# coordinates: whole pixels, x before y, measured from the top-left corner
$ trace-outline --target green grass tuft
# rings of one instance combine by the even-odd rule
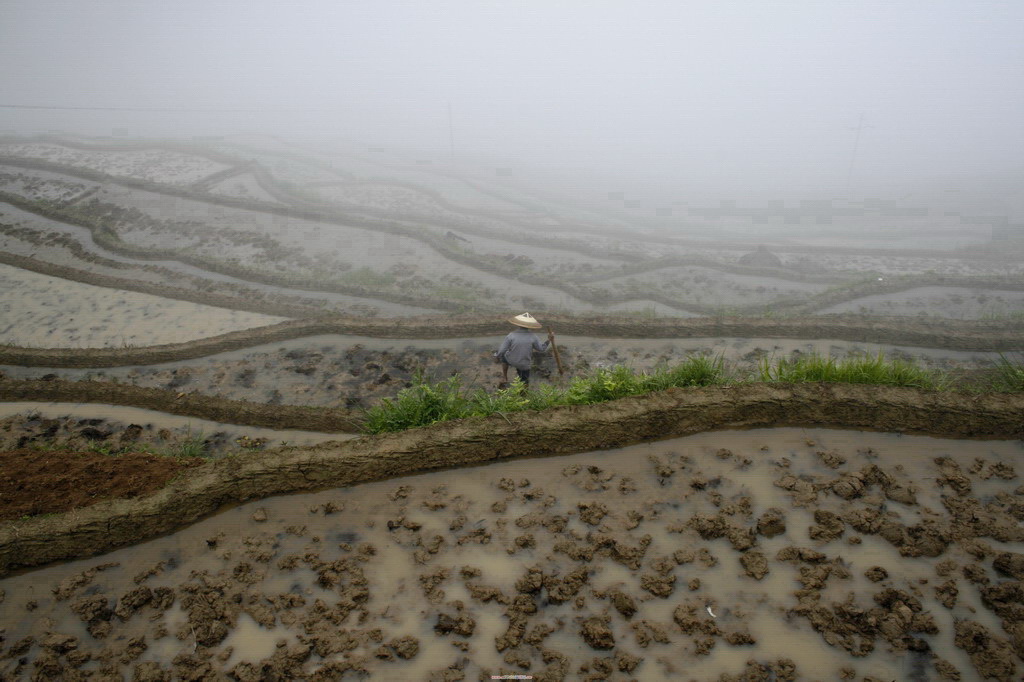
[[[913,363],[898,359],[888,360],[880,352],[876,357],[853,357],[840,360],[828,356],[810,355],[794,359],[780,358],[773,362],[767,358],[760,360],[757,378],[761,381],[790,383],[811,382],[829,382],[914,387],[928,389],[944,389],[949,381],[944,375],[919,367]]]
[[[166,451],[164,455],[174,457],[209,457],[208,447],[200,430],[194,437],[189,426],[186,439]]]
[[[456,376],[431,384],[420,374],[415,377],[413,385],[400,391],[395,399],[386,398],[378,405],[366,411],[365,430],[370,433],[397,431],[453,419],[529,410],[542,410],[554,406],[591,404],[674,387],[703,386],[725,383],[726,379],[721,358],[714,359],[699,357],[691,358],[676,366],[659,368],[650,373],[638,373],[625,365],[597,369],[586,375],[574,378],[565,389],[547,384],[525,391],[518,379],[507,388],[492,392],[479,388],[473,391],[463,391],[460,377]]]
[[[993,381],[993,388],[997,390],[1011,392],[1019,392],[1024,391],[1024,362],[1014,362],[1000,353],[1000,360],[997,364],[996,369],[996,375]]]

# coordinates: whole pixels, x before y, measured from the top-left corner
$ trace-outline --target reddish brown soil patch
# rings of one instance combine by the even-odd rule
[[[148,454],[132,453],[115,456],[89,452],[18,450],[0,452],[0,521],[36,515],[62,512],[91,505],[102,500],[139,497],[157,491],[182,470],[204,464],[201,458],[174,458]]]

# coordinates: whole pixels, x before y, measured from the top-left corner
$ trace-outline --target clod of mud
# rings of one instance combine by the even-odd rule
[[[736,675],[724,674],[719,678],[719,682],[792,682],[797,679],[797,665],[790,659],[779,659],[768,664],[753,660],[747,661],[743,672]]]
[[[852,598],[829,606],[822,604],[809,592],[801,595],[799,605],[790,612],[805,617],[830,645],[842,647],[855,656],[865,656],[874,649],[876,637],[881,637],[898,650],[929,651],[929,646],[926,640],[914,637],[914,633],[936,634],[939,630],[931,616],[923,612],[920,600],[902,591],[889,588],[873,596],[877,606],[870,609],[864,609],[856,604]]]
[[[767,538],[771,538],[786,532],[785,516],[783,510],[776,508],[769,508],[760,516],[757,522],[757,532]]]
[[[940,486],[949,486],[956,494],[961,496],[966,495],[971,492],[971,484],[970,480],[962,471],[958,463],[948,457],[940,457],[935,459],[935,463],[939,466],[941,477],[936,479],[936,483]]]
[[[595,616],[582,621],[580,628],[580,635],[586,643],[594,649],[603,650],[612,649],[615,645],[615,640],[612,630],[608,627],[609,619],[607,616]]]
[[[579,513],[579,519],[590,525],[598,525],[608,512],[607,507],[603,504],[596,502],[585,502],[577,505]]]
[[[822,450],[815,453],[825,465],[832,469],[836,469],[840,466],[846,463],[847,460],[838,453],[834,451],[826,451]]]
[[[1016,581],[1006,581],[990,587],[982,585],[979,590],[983,604],[1002,618],[1012,623],[1024,622],[1024,582]]]
[[[869,580],[877,583],[886,580],[889,576],[888,572],[882,566],[875,566],[866,570],[864,574]]]
[[[993,563],[993,567],[1001,574],[1019,580],[1024,580],[1024,554],[1009,552],[1004,552],[995,557]]]
[[[466,637],[472,636],[476,626],[476,621],[465,613],[461,612],[454,617],[444,613],[438,614],[438,620],[434,627],[434,631],[439,635],[443,635],[453,633]]]
[[[756,551],[748,551],[740,556],[740,562],[744,569],[746,575],[757,580],[763,579],[769,572],[769,567],[767,558],[762,552]]]
[[[704,604],[691,600],[678,605],[673,613],[673,620],[683,633],[693,637],[694,651],[696,655],[708,655],[715,645],[717,637],[723,634],[721,630],[712,618],[704,618],[698,615],[705,612]]]
[[[714,516],[701,514],[696,514],[689,520],[688,525],[695,530],[706,540],[715,539],[721,537],[727,537],[735,550],[744,551],[756,545],[756,538],[752,529],[744,528],[730,522],[720,514]]]
[[[630,596],[619,590],[614,590],[609,594],[609,598],[613,606],[622,616],[628,620],[637,612],[637,606],[635,600]]]
[[[640,585],[642,589],[657,597],[664,598],[671,596],[675,589],[676,575],[641,574],[640,579]]]
[[[845,530],[845,524],[839,515],[829,511],[820,509],[814,511],[814,519],[817,524],[809,527],[809,537],[813,540],[828,542],[842,536]]]
[[[1016,672],[1017,668],[1014,653],[1007,641],[992,634],[986,627],[975,621],[969,620],[961,620],[954,623],[955,633],[955,645],[969,654],[972,662],[982,677],[986,679],[995,679],[1001,682],[1010,682],[1017,679]]]
[[[860,472],[857,472],[845,475],[832,483],[832,491],[840,497],[846,500],[850,500],[863,494],[866,484],[864,477]]]
[[[791,474],[786,474],[778,480],[774,482],[774,485],[790,492],[795,507],[804,507],[809,506],[817,502],[819,490],[824,489],[824,484],[816,484],[802,477],[798,477]]]
[[[884,523],[879,529],[878,534],[899,549],[901,555],[907,557],[938,557],[945,551],[951,540],[946,529],[937,526],[933,521],[927,519],[921,523],[909,526],[893,522]]]

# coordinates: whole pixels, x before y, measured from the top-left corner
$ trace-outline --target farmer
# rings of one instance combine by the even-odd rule
[[[530,330],[543,327],[530,313],[524,313],[508,319],[516,328],[506,336],[495,355],[496,359],[503,363],[503,380],[507,385],[508,379],[508,370],[510,365],[515,368],[518,377],[525,386],[529,384],[533,350],[546,351],[555,336],[549,331],[549,340],[541,342]]]

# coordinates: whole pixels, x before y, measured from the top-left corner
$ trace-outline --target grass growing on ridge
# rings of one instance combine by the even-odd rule
[[[625,366],[597,369],[585,375],[573,378],[565,389],[547,384],[524,392],[517,379],[509,388],[488,393],[483,387],[469,392],[463,389],[459,375],[432,384],[417,374],[411,387],[401,390],[395,399],[386,398],[378,405],[366,411],[365,430],[370,433],[397,431],[459,418],[528,410],[541,410],[553,406],[590,404],[675,387],[702,386],[727,383],[721,358],[694,357],[672,367],[659,368],[650,373],[638,373]]]
[[[829,357],[814,355],[805,356],[794,359],[780,358],[773,362],[766,358],[759,363],[758,380],[766,382],[798,383],[803,382],[828,382],[901,386],[931,389],[941,389],[947,387],[948,381],[943,375],[919,367],[913,363],[897,359],[888,360],[880,353],[874,357],[853,357],[839,360]]]
[[[386,398],[378,405],[366,411],[363,429],[369,433],[398,431],[453,419],[529,410],[541,410],[553,406],[591,404],[678,387],[710,386],[731,383],[733,379],[721,358],[692,357],[677,365],[658,368],[651,372],[637,372],[623,365],[597,369],[572,379],[565,388],[543,383],[537,388],[524,391],[517,380],[509,388],[491,392],[481,388],[465,390],[458,375],[433,383],[417,374],[411,387],[401,390],[395,399]],[[782,383],[820,382],[899,386],[938,390],[950,389],[954,383],[947,374],[922,368],[911,362],[897,359],[888,360],[881,352],[876,356],[852,357],[844,359],[813,355],[796,358],[762,359],[756,372],[748,380],[755,382]],[[998,390],[1024,391],[1024,365],[1004,359],[999,368]]]
[[[1020,362],[1013,362],[1001,354],[1000,359],[996,367],[996,376],[992,386],[998,390],[1014,392],[1024,391],[1024,363]]]

